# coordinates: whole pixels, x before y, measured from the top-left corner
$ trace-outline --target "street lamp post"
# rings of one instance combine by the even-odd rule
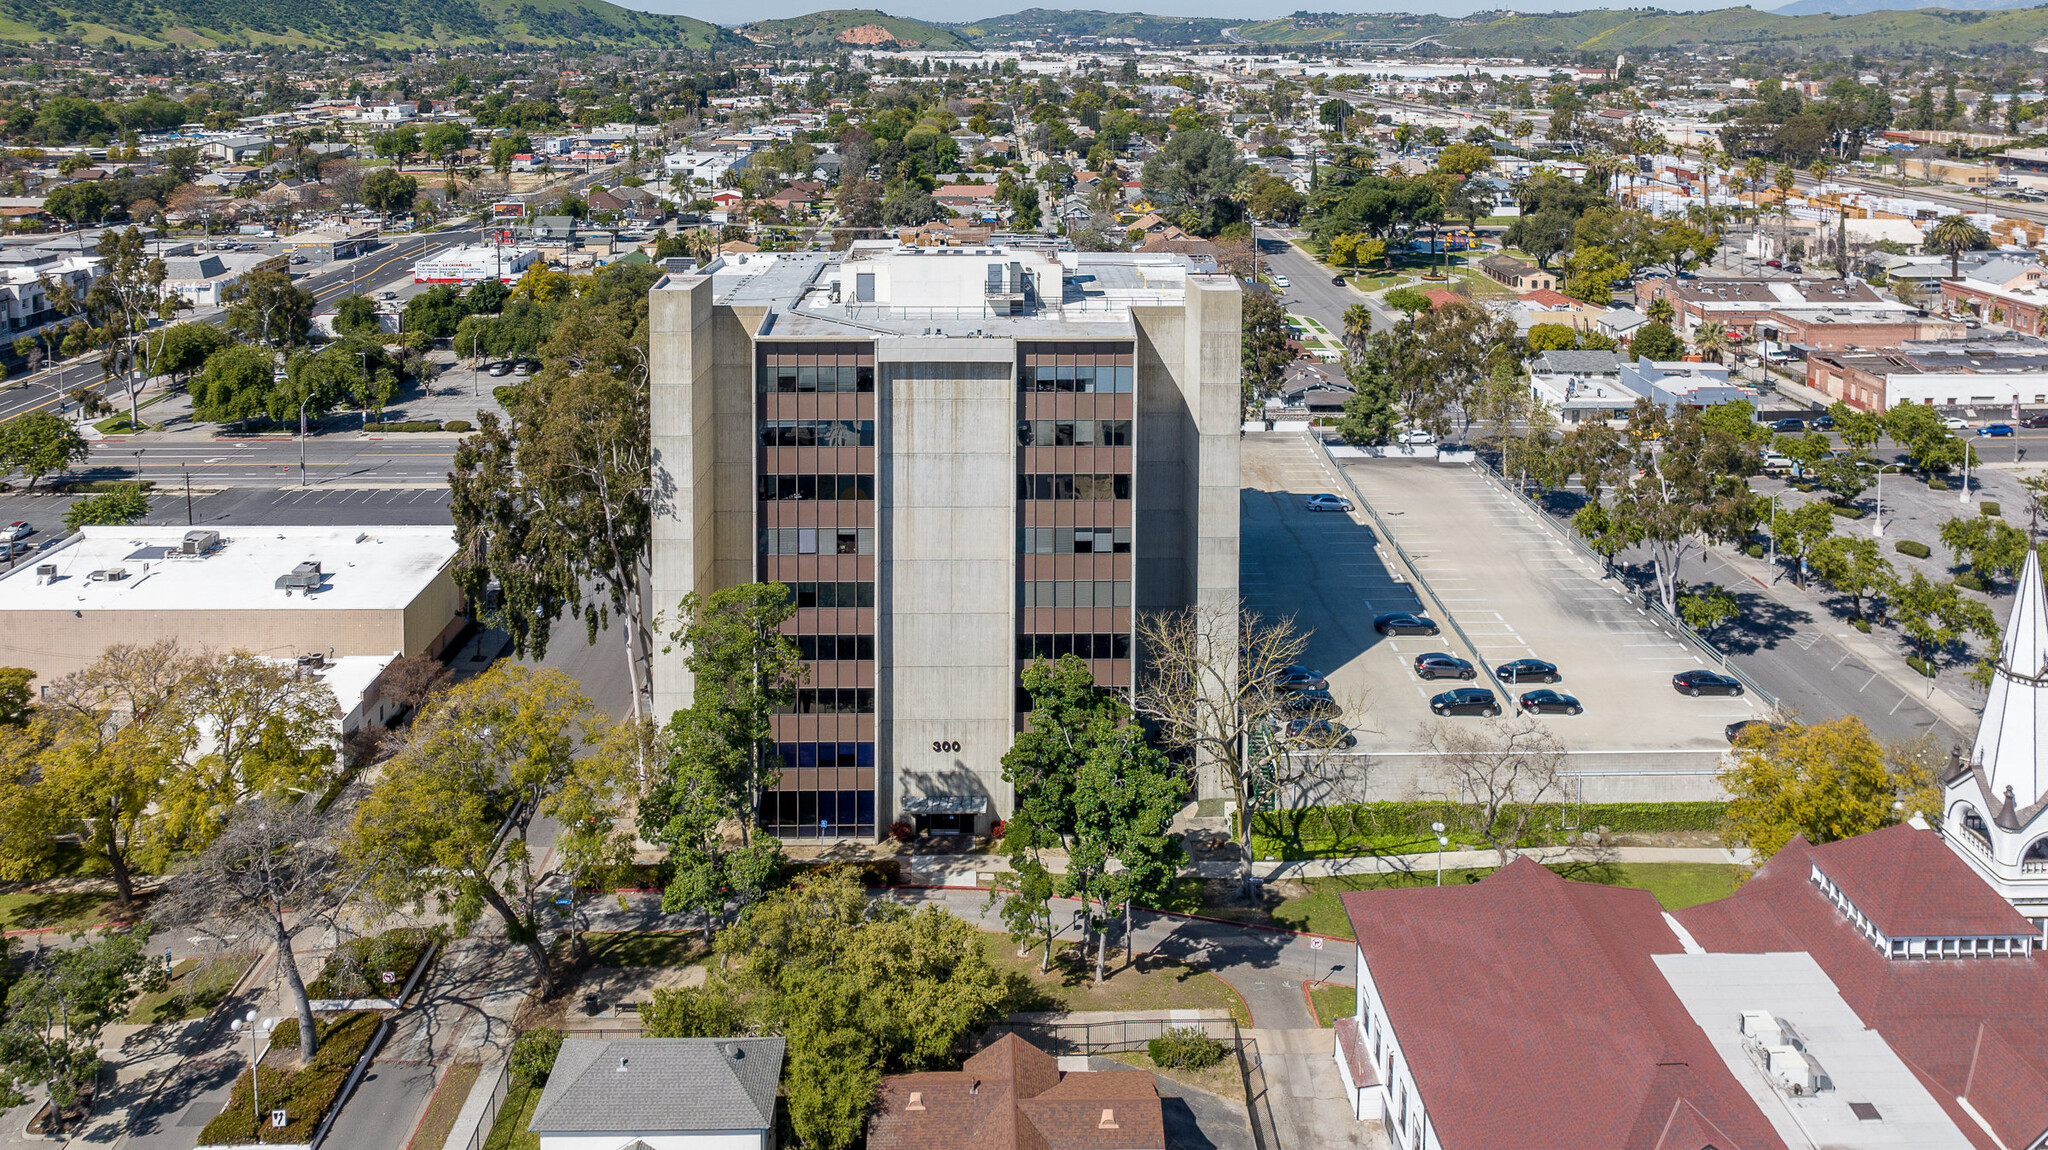
[[[1973,450],[1969,441],[1964,440],[1963,479],[1957,502],[1967,505],[1970,500],[1969,489],[1969,466]]]
[[[1444,833],[1445,829],[1445,824],[1441,822],[1432,822],[1432,829],[1435,833],[1438,841],[1437,862],[1437,886],[1441,888],[1443,875],[1442,854],[1444,849],[1448,844],[1448,840]]]
[[[306,446],[307,428],[306,411],[312,397],[309,393],[302,401],[299,411],[299,466],[302,490],[306,485]]]
[[[1872,537],[1883,537],[1882,477],[1887,468],[1881,463],[1876,472],[1876,505],[1872,527]]]
[[[262,1127],[262,1110],[260,1104],[260,1077],[258,1071],[259,1050],[257,1043],[257,1025],[258,1011],[252,1007],[242,1017],[231,1022],[231,1030],[237,1032],[247,1029],[251,1040],[252,1116],[257,1130]],[[274,1027],[276,1019],[266,1019],[261,1029],[267,1033]]]

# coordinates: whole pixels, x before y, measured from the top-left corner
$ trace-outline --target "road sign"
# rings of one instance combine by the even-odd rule
[[[285,1128],[289,1123],[287,1111],[283,1109],[275,1109],[270,1112],[270,1125],[274,1128]]]
[[[390,985],[396,983],[396,974],[392,971],[382,971],[380,977],[383,984]]]
[[[1312,937],[1310,941],[1311,949],[1319,951],[1324,948],[1324,940],[1319,937]]]

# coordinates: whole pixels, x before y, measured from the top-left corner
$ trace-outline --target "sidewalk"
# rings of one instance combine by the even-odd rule
[[[1543,863],[1574,861],[1611,861],[1625,863],[1677,863],[1750,865],[1754,854],[1746,848],[1627,847],[1555,846],[1513,851],[1515,857],[1526,856]],[[1414,854],[1358,856],[1322,859],[1254,862],[1251,873],[1265,881],[1370,873],[1417,873],[1437,868],[1438,852]],[[936,887],[984,887],[989,876],[1010,871],[1007,857],[995,855],[912,856],[908,881]],[[1491,849],[1442,851],[1441,864],[1445,870],[1491,868],[1501,865],[1498,854]],[[1235,862],[1196,863],[1195,872],[1207,877],[1229,877],[1239,873]],[[1064,873],[1064,859],[1051,854],[1044,859],[1051,873]]]

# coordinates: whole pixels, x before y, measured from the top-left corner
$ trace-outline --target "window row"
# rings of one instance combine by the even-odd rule
[[[872,768],[875,764],[875,744],[871,742],[817,743],[781,742],[776,745],[777,752],[782,761],[782,770],[794,770],[812,768]]]
[[[1039,658],[1054,659],[1070,654],[1085,659],[1124,659],[1130,657],[1130,636],[1126,633],[1081,633],[1077,634],[1020,634],[1017,638],[1017,659],[1024,660]]]
[[[760,442],[762,447],[872,447],[875,440],[873,420],[771,420],[763,422],[760,428]]]
[[[785,714],[870,714],[874,712],[875,692],[873,688],[798,688],[793,703],[779,712]]]
[[[1019,443],[1023,446],[1128,446],[1131,442],[1131,420],[1048,420],[1040,419],[1019,421]]]
[[[818,475],[762,475],[758,480],[759,497],[764,501],[799,501],[870,500],[874,498],[875,477],[871,475],[839,474]]]
[[[1047,580],[1043,581],[1021,581],[1019,585],[1019,608],[1090,608],[1127,607],[1131,605],[1131,583],[1127,580],[1101,580],[1091,581]]]
[[[762,533],[762,555],[871,554],[875,553],[875,528],[765,528]]]
[[[875,606],[875,583],[871,581],[853,581],[829,582],[796,582],[791,585],[797,608],[870,608]]]
[[[802,659],[809,660],[871,660],[875,658],[874,635],[798,635],[792,637]]]
[[[1127,474],[1026,474],[1018,475],[1018,499],[1023,500],[1096,500],[1127,499],[1131,498],[1131,476]]]
[[[1082,527],[1037,527],[1019,529],[1018,554],[1094,554],[1127,553],[1131,551],[1131,527],[1104,528]]]
[[[874,389],[874,368],[870,366],[801,366],[776,365],[764,366],[761,372],[761,390],[765,392],[796,393],[872,393]]]
[[[770,791],[761,798],[760,821],[764,830],[779,837],[814,838],[850,837],[872,837],[875,832],[875,792],[870,790],[810,791]]]
[[[1034,392],[1101,393],[1129,393],[1133,391],[1134,368],[1130,366],[1107,366],[1058,364],[1027,367],[1021,379],[1022,390]]]

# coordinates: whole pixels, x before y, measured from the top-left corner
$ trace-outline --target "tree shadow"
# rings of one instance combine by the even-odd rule
[[[1799,626],[1813,621],[1813,616],[1806,610],[1779,602],[1758,590],[1728,587],[1740,607],[1736,616],[1717,627],[1707,637],[1713,644],[1727,653],[1745,655],[1776,647],[1794,636]]]

